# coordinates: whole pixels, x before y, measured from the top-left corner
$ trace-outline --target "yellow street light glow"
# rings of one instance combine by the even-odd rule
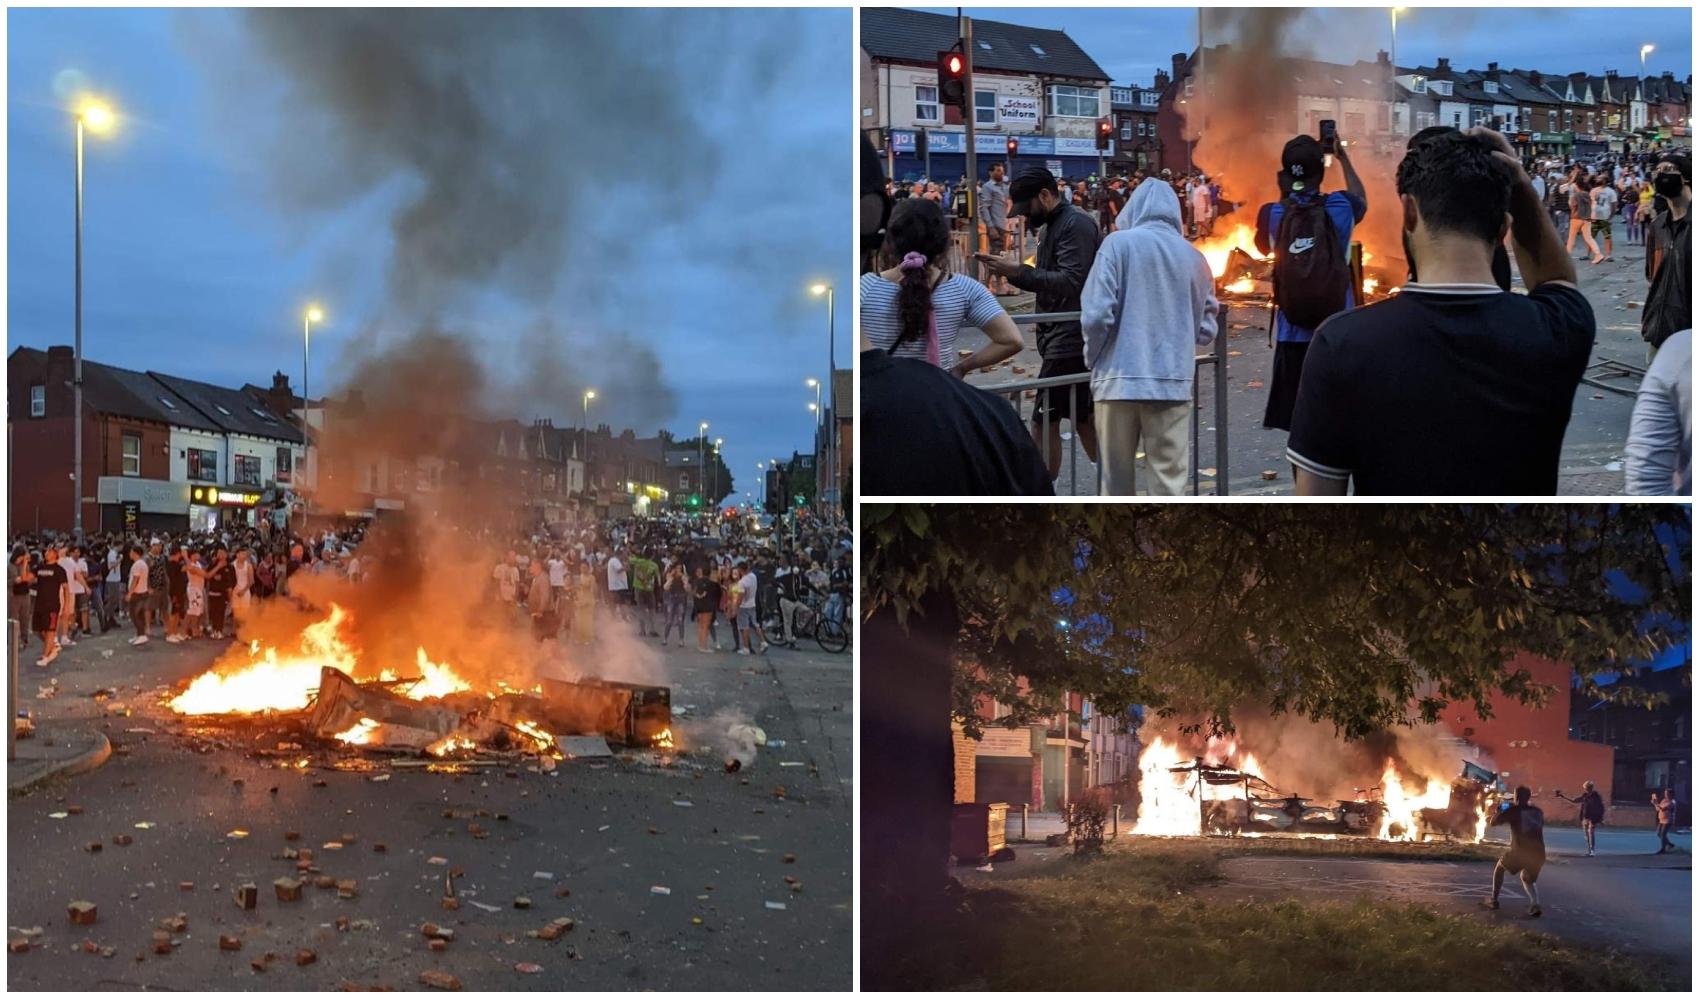
[[[324,317],[323,311],[317,306],[310,306],[306,312],[306,317],[310,322],[317,323],[322,322]]]
[[[1649,43],[1642,46],[1640,50],[1642,57],[1655,50],[1655,46]]]
[[[810,287],[811,294],[818,296],[824,294],[831,289],[831,286],[825,283],[816,283]]]
[[[818,405],[812,401],[807,404],[809,411],[814,412],[818,411]]]
[[[595,390],[591,389],[586,391],[584,395],[586,400],[592,400],[597,398],[597,394]]]
[[[811,377],[811,378],[806,379],[806,387],[813,388],[819,384],[817,379]]]
[[[115,125],[117,116],[108,105],[97,99],[90,98],[83,101],[77,109],[77,115],[87,129],[96,133],[101,133],[109,130]]]

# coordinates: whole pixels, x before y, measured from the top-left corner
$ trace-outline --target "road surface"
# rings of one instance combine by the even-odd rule
[[[761,749],[750,768],[729,775],[715,746],[660,767],[649,758],[562,762],[553,774],[499,768],[465,775],[275,767],[235,746],[199,748],[170,730],[156,687],[200,672],[218,653],[214,643],[127,647],[122,632],[82,642],[53,665],[59,692],[39,700],[44,675],[25,654],[24,700],[46,739],[100,726],[111,737],[116,754],[93,773],[51,781],[12,799],[9,810],[8,936],[40,928],[28,953],[9,955],[8,986],[20,990],[183,989],[320,990],[347,984],[414,989],[423,970],[448,970],[469,989],[848,990],[852,971],[852,697],[850,656],[776,650],[757,658],[666,649],[674,706],[694,706],[677,730],[700,746],[725,728],[717,713],[751,719],[785,747]],[[323,873],[358,884],[354,899],[308,885],[300,902],[277,901],[272,880],[295,873],[284,848],[311,848]],[[188,917],[171,954],[154,954],[150,936],[162,919]],[[427,920],[455,930],[455,940],[441,953],[430,951],[420,929]],[[98,924],[68,927],[67,905],[77,899],[98,904]],[[527,936],[557,917],[573,917],[576,927],[553,942]],[[256,911],[237,909],[231,887],[246,881],[262,890]],[[459,910],[441,908],[448,868],[461,867]],[[219,935],[240,936],[241,951],[220,951]],[[280,958],[262,973],[249,964],[268,951]],[[313,964],[296,965],[300,948],[315,952]]]

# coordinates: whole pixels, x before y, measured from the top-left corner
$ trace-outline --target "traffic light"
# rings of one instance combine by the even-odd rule
[[[915,155],[920,158],[926,157],[928,150],[928,132],[924,129],[917,129],[915,137]]]
[[[1096,148],[1101,151],[1109,151],[1112,128],[1112,124],[1108,119],[1101,119],[1098,123],[1096,138]]]
[[[938,91],[941,104],[954,106],[966,110],[965,78],[966,74],[966,62],[959,42],[954,48],[938,52]]]
[[[693,508],[699,506],[700,500],[698,495],[693,494],[689,499],[689,506]]]
[[[1018,149],[1018,140],[1013,136],[1007,139],[1006,144],[1007,157],[1012,160],[1017,155]]]

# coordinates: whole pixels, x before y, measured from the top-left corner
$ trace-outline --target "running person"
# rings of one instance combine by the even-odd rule
[[[1516,804],[1501,810],[1490,819],[1490,826],[1507,825],[1511,838],[1510,848],[1497,862],[1494,869],[1492,895],[1484,904],[1487,908],[1498,909],[1501,890],[1506,873],[1517,875],[1530,901],[1529,917],[1539,917],[1541,913],[1536,883],[1546,860],[1543,835],[1544,813],[1537,807],[1529,804],[1531,793],[1527,786],[1519,786],[1515,791]]]
[[[1560,791],[1554,792],[1559,798],[1579,805],[1579,820],[1585,835],[1587,846],[1586,856],[1595,856],[1595,838],[1597,826],[1604,821],[1605,809],[1602,798],[1595,789],[1595,784],[1591,780],[1584,782],[1582,794],[1575,798],[1567,797]]]

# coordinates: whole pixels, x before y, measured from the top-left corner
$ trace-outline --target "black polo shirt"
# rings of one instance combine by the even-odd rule
[[[1358,495],[1556,495],[1560,453],[1576,390],[1589,359],[1595,335],[1594,312],[1582,293],[1567,283],[1549,281],[1523,296],[1488,285],[1407,285],[1399,295],[1364,308],[1336,314],[1319,327],[1306,359],[1286,455],[1296,466],[1324,478],[1351,481]]]

